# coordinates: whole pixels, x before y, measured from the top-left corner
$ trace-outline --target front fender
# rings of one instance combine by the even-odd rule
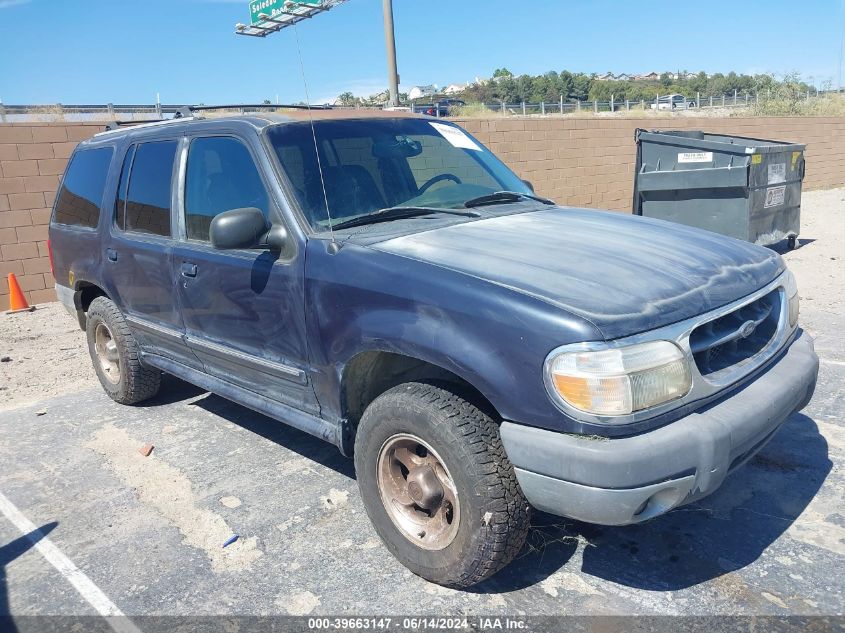
[[[339,386],[346,366],[360,354],[373,351],[393,353],[429,363],[454,374],[471,384],[499,410],[508,405],[501,397],[503,386],[514,384],[518,379],[514,358],[510,358],[504,350],[491,344],[484,334],[485,328],[469,330],[447,312],[437,308],[419,306],[415,312],[395,310],[377,310],[361,315],[360,319],[349,323],[345,331],[339,335],[339,340],[349,342],[340,351],[338,362],[333,367],[334,379]]]
[[[307,320],[315,389],[324,415],[329,417],[342,416],[341,384],[344,368],[355,356],[368,351],[390,352],[427,362],[456,374],[486,397],[502,417],[559,430],[564,417],[548,399],[542,377],[542,365],[549,351],[567,342],[603,339],[592,325],[540,300],[480,279],[419,261],[350,244],[331,255],[320,242],[315,248],[310,242],[306,268]]]

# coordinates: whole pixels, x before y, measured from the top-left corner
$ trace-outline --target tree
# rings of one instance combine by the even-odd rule
[[[588,97],[593,80],[591,77],[583,73],[577,73],[573,78],[573,87],[569,95],[572,98],[579,100],[584,100]]]
[[[347,106],[351,106],[355,105],[358,100],[352,92],[347,91],[339,95],[337,99],[337,103],[341,105]]]
[[[521,101],[521,93],[519,85],[513,76],[503,75],[497,83],[495,91],[495,95],[497,99],[505,100],[506,102],[513,103]]]
[[[708,81],[706,73],[702,71],[688,81],[688,86],[690,91],[692,92],[704,94],[707,92],[707,85]]]
[[[726,75],[718,73],[708,77],[704,71],[692,76],[684,70],[679,72],[677,78],[667,72],[662,73],[659,83],[642,80],[616,81],[597,81],[594,74],[550,71],[538,76],[522,75],[516,76],[506,68],[496,68],[492,79],[471,84],[458,96],[468,102],[484,103],[505,102],[512,105],[524,101],[534,103],[542,102],[553,103],[563,96],[565,100],[588,100],[608,101],[612,95],[617,102],[632,101],[653,101],[658,94],[679,93],[691,99],[713,96],[719,98],[726,93],[732,100],[734,89],[743,100],[746,93],[752,96],[756,92],[789,98],[806,93],[811,87],[796,74],[788,75],[781,80],[766,74],[749,75],[732,72]],[[363,98],[347,91],[338,97],[337,103],[344,105],[383,105],[387,99],[386,92]],[[403,93],[399,99],[405,103],[408,99]]]
[[[574,86],[574,80],[571,72],[565,70],[558,74],[557,88],[560,94],[564,95],[565,99],[569,99],[572,94]]]

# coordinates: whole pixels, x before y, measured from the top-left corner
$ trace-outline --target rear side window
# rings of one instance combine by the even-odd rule
[[[125,213],[127,192],[130,172],[135,153],[136,146],[132,145],[129,149],[125,157],[121,171],[121,175],[117,195],[115,210],[116,225],[123,230],[125,225]]]
[[[209,241],[209,230],[212,218],[223,212],[234,209],[252,207],[260,210],[268,218],[268,197],[257,168],[246,146],[237,139],[230,137],[196,138],[191,144],[188,156],[185,191],[185,222],[187,239]]]
[[[54,219],[54,223],[81,227],[94,228],[98,225],[105,184],[113,152],[111,147],[81,150],[75,153],[65,175],[61,189],[57,197]]]
[[[177,147],[177,141],[162,141],[139,144],[129,151],[124,163],[118,195],[116,214],[116,226],[125,231],[170,237],[171,184],[174,160]]]

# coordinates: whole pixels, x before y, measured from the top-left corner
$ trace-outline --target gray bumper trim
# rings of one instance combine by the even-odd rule
[[[77,303],[78,297],[78,293],[69,287],[56,283],[55,286],[57,297],[67,311],[78,323],[81,329],[85,331],[86,325],[86,314]]]
[[[804,407],[812,396],[818,372],[818,361],[811,338],[802,333],[777,362],[751,382],[736,392],[664,427],[637,436],[604,440],[564,434],[504,421],[501,427],[502,440],[527,499],[537,508],[556,514],[603,524],[623,524],[641,521],[711,492],[719,486],[726,475],[756,453],[792,413]]]
[[[74,297],[75,292],[72,288],[56,283],[55,288],[58,300],[61,302],[70,315],[76,318],[77,314],[77,308],[75,304]]]
[[[696,478],[691,475],[672,481],[624,490],[596,488],[556,479],[521,469],[515,469],[521,487],[535,508],[554,514],[563,515],[583,521],[605,525],[621,525],[643,521],[666,512],[682,503],[692,491]]]

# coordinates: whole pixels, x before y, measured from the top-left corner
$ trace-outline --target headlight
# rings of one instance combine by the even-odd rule
[[[670,401],[685,395],[691,387],[690,371],[683,353],[676,345],[668,341],[655,341],[623,347],[586,351],[560,351],[551,355],[545,363],[547,389],[553,398],[579,410],[592,414],[610,416],[625,415]]]
[[[794,327],[797,323],[799,315],[799,299],[796,279],[791,271],[787,270],[785,277],[784,288],[788,303],[788,314],[790,327]]]

